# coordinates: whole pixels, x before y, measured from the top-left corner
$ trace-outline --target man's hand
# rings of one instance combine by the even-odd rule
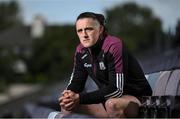
[[[59,99],[60,104],[61,108],[67,111],[70,111],[79,104],[79,94],[77,94],[72,91],[68,90],[64,90],[61,97]]]

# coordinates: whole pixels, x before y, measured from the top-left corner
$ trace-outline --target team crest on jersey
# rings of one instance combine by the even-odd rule
[[[101,70],[105,70],[106,68],[104,62],[100,61],[102,62],[99,62],[100,71]]]

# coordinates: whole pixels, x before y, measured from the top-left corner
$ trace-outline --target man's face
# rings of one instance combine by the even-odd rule
[[[91,18],[83,18],[78,20],[77,20],[76,24],[76,28],[77,34],[79,38],[82,45],[87,48],[92,46],[96,43],[99,38],[99,37],[103,30],[103,28],[98,22],[98,21]]]

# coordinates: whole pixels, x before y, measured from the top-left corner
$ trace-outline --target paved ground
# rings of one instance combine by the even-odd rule
[[[59,95],[66,86],[69,79],[67,78],[65,78],[65,79],[58,82],[54,83],[53,84],[44,86],[36,85],[15,84],[11,86],[10,87],[6,92],[7,93],[0,94],[0,118],[4,117],[5,114],[5,117],[22,117],[20,116],[21,114],[19,113],[22,113],[24,106],[28,103],[32,103],[34,104],[40,101],[44,102],[53,101],[57,101],[59,96]]]

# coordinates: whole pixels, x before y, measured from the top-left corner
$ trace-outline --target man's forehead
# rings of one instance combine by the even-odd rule
[[[80,26],[76,26],[76,28],[77,30],[89,28],[97,29],[98,27],[98,25],[78,25]]]
[[[79,19],[76,21],[76,25],[80,25],[78,24],[83,25],[81,24],[87,25],[85,24],[89,25],[93,25],[91,26],[96,25],[100,25],[98,21],[96,19],[90,18],[83,18]]]

